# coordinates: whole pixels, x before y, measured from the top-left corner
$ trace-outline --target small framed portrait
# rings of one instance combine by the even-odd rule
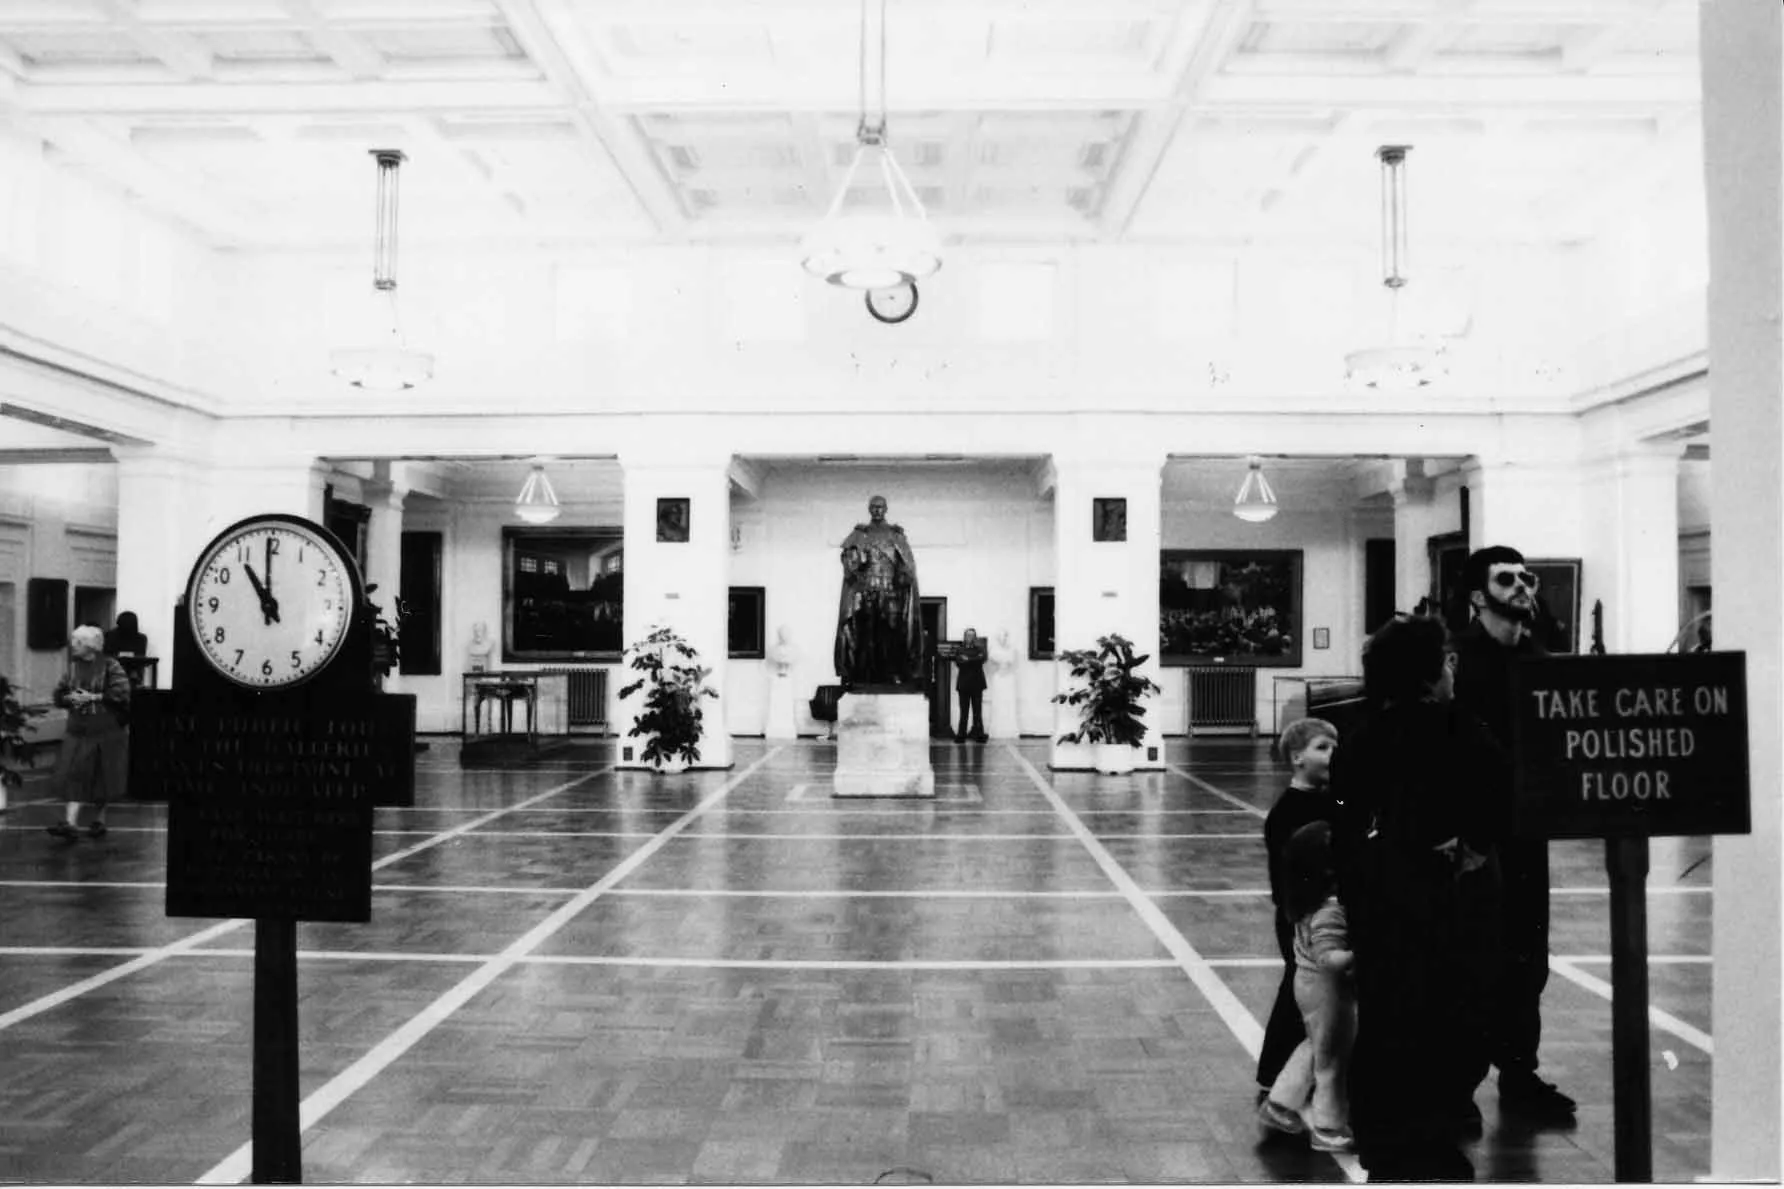
[[[1097,542],[1125,542],[1127,538],[1126,498],[1108,498],[1098,497],[1093,499],[1093,540]]]
[[[689,539],[690,515],[690,499],[683,497],[664,497],[657,500],[657,529],[656,540],[660,543],[686,543]]]
[[[1330,648],[1330,635],[1329,628],[1323,627],[1317,627],[1312,630],[1312,649],[1317,650],[1326,650]]]

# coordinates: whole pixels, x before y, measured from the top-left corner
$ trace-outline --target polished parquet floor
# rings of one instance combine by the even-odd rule
[[[1346,1181],[1361,1178],[1355,1163],[1262,1135],[1253,1116],[1253,1059],[1280,970],[1270,926],[1260,819],[1286,779],[1260,742],[1170,740],[1168,771],[1121,778],[1047,772],[1045,742],[934,748],[939,797],[933,803],[831,800],[832,743],[737,740],[734,770],[669,776],[613,771],[599,747],[535,767],[463,772],[449,740],[419,755],[416,808],[377,812],[372,922],[298,927],[304,1178],[310,1182],[913,1183]],[[0,1180],[72,1183],[239,1181],[249,1174],[253,924],[164,916],[165,809],[115,806],[107,838],[62,844],[42,831],[58,812],[37,774],[0,819]],[[1545,1000],[1544,1071],[1582,1102],[1576,1130],[1536,1133],[1500,1117],[1491,1083],[1479,1092],[1486,1133],[1471,1151],[1481,1179],[1593,1183],[1613,1180],[1608,908],[1601,844],[1556,843],[1552,979]],[[1655,1178],[1674,1182],[1707,1174],[1710,1088],[1708,840],[1654,840],[1649,902]]]

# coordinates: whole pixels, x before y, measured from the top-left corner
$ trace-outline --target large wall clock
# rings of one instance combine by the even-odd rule
[[[328,668],[340,655],[363,612],[363,583],[356,565],[337,538],[312,521],[286,514],[263,514],[246,518],[224,530],[202,552],[188,579],[185,615],[201,657],[225,680],[248,690],[280,690],[303,684]]]

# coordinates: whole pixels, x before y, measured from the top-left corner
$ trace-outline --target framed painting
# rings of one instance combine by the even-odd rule
[[[590,660],[618,660],[622,652],[624,532],[618,527],[503,527],[504,558],[503,660],[509,663]]]
[[[689,541],[690,521],[690,500],[685,497],[664,497],[657,500],[657,529],[656,540],[661,543],[685,543]]]
[[[1028,656],[1031,660],[1054,660],[1055,648],[1055,591],[1053,587],[1029,587]]]
[[[1094,497],[1093,502],[1093,540],[1097,542],[1126,542],[1127,536],[1126,499],[1121,497]]]
[[[758,586],[742,587],[732,586],[728,592],[728,659],[765,659],[765,588]]]
[[[1527,559],[1524,565],[1541,579],[1536,593],[1537,617],[1532,627],[1537,637],[1551,653],[1579,653],[1581,606],[1580,584],[1582,563],[1580,559]]]
[[[1160,569],[1160,663],[1166,665],[1227,663],[1270,667],[1298,667],[1302,662],[1302,550],[1162,550]]]

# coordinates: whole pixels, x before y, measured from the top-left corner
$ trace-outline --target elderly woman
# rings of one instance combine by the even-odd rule
[[[127,720],[131,689],[128,677],[118,661],[102,653],[104,634],[97,626],[82,625],[71,634],[69,669],[55,690],[54,703],[68,712],[65,736],[54,775],[55,786],[67,802],[65,820],[46,827],[51,835],[70,840],[77,838],[81,805],[92,802],[96,810],[86,832],[95,839],[106,834],[104,817],[107,803],[125,796],[127,753]]]

